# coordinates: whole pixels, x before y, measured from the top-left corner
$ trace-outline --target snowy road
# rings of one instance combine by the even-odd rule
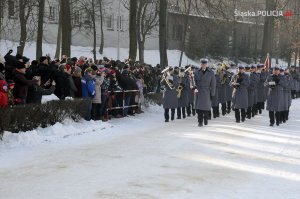
[[[20,198],[29,199],[54,199],[59,198],[98,199],[176,199],[283,199],[300,199],[300,99],[293,103],[290,122],[279,127],[269,127],[266,112],[261,116],[242,124],[234,124],[233,114],[211,121],[208,127],[198,128],[195,118],[167,123],[162,122],[162,111],[156,111],[124,120],[115,120],[110,123],[114,127],[103,130],[96,130],[80,135],[66,137],[55,141],[45,142],[29,145],[22,145],[0,144],[0,199]]]

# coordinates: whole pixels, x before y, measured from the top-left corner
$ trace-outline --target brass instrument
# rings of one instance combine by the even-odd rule
[[[185,70],[185,72],[189,72],[190,84],[190,88],[193,89],[194,89],[196,85],[195,86],[194,72],[191,67],[191,66]]]
[[[178,98],[182,97],[181,96],[182,90],[183,90],[183,86],[181,85],[182,81],[183,76],[184,78],[184,73],[180,72],[179,74],[180,82],[179,80],[179,85],[176,90],[177,99]]]
[[[171,76],[168,71],[169,71],[169,68],[171,67],[166,67],[161,73],[162,75],[163,73],[161,82],[165,81],[167,85],[169,88],[170,89],[172,90],[175,89],[175,88],[171,82],[168,80],[170,80],[170,76]]]

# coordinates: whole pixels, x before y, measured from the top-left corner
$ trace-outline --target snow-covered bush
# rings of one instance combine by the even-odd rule
[[[7,131],[16,133],[20,131],[27,131],[32,130],[38,127],[42,127],[43,128],[56,123],[57,122],[61,122],[66,119],[71,119],[75,121],[78,121],[86,116],[88,109],[88,102],[84,100],[78,100],[70,100],[50,101],[44,104],[38,105],[33,105],[17,106],[9,108],[4,109],[0,109],[0,132]]]

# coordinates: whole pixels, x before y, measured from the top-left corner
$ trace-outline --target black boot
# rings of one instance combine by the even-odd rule
[[[177,119],[181,119],[181,108],[177,108]]]
[[[240,123],[240,110],[239,109],[235,109],[235,114],[236,122],[239,123]]]

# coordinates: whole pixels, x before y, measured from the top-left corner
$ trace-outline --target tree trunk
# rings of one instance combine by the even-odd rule
[[[38,24],[37,40],[36,47],[36,59],[38,60],[42,55],[43,54],[42,49],[43,30],[44,18],[45,1],[46,0],[39,0],[39,7]]]
[[[167,0],[160,0],[159,20],[159,41],[160,59],[160,64],[163,68],[167,66],[168,66],[167,49]]]
[[[191,0],[189,0],[188,5],[188,9],[185,14],[186,14],[186,17],[184,26],[184,30],[183,34],[184,34],[182,39],[181,54],[180,53],[179,67],[181,67],[183,55],[185,49],[186,37],[189,20],[190,8],[191,4]]]
[[[274,17],[265,17],[264,28],[263,36],[262,53],[263,53],[262,56],[264,56],[268,53],[270,53],[271,56],[272,54],[273,34],[274,30]],[[266,10],[268,11],[272,10],[276,10],[276,4],[274,0],[266,0]]]
[[[129,58],[134,62],[135,62],[137,54],[137,34],[136,30],[137,26],[136,27],[137,21],[137,14],[136,16],[137,8],[137,0],[130,0],[130,6],[129,23],[129,35],[130,39],[129,50]]]
[[[62,24],[61,19],[62,21],[62,15],[61,10],[60,8],[59,17],[58,27],[57,38],[56,47],[55,58],[61,59],[60,58],[61,49],[61,45],[62,29]]]
[[[20,33],[19,46],[17,48],[17,53],[23,55],[24,50],[26,42],[27,34],[27,28],[26,26],[27,22],[25,14],[25,1],[23,0],[19,0],[19,8],[21,8],[23,9],[19,9],[19,13],[20,29]],[[27,9],[29,9],[28,7]]]
[[[103,23],[103,15],[102,4],[102,0],[99,0],[100,12],[100,23],[101,37],[101,41],[99,51],[100,54],[103,54],[104,46],[104,38]]]
[[[145,40],[141,40],[143,41],[138,41],[139,53],[139,61],[142,65],[144,62],[144,50]]]
[[[91,14],[93,26],[93,49],[94,63],[96,60],[96,53],[97,37],[96,26],[95,11],[94,6],[95,8],[95,0],[92,0],[92,12]]]
[[[70,6],[70,0],[61,0],[61,15],[63,20],[61,20],[62,32],[62,53],[63,55],[67,55],[69,58],[71,55],[71,35],[72,29],[71,25]]]

